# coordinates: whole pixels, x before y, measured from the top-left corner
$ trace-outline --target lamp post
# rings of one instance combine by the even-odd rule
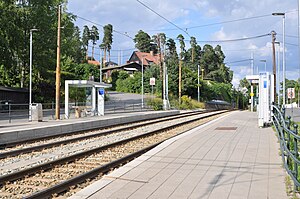
[[[30,29],[30,73],[29,88],[29,121],[32,121],[32,39],[33,31],[37,31],[37,29]]]
[[[200,102],[200,90],[199,86],[200,82],[199,78],[200,74],[200,65],[198,65],[198,80],[197,78],[198,82],[198,102]]]
[[[143,110],[144,107],[144,82],[143,84],[144,78],[144,73],[143,75],[144,71],[144,68],[143,70],[144,66],[144,58],[142,55],[142,69],[141,67],[142,75],[141,90],[142,97],[141,102],[142,100],[141,104]]]
[[[265,60],[260,60],[260,62],[264,62],[265,70],[265,72],[267,72],[266,68],[267,64],[267,61]]]
[[[279,43],[278,41],[274,43],[278,45],[277,54],[277,75],[278,73],[277,78],[277,79],[276,83],[277,81],[278,95],[278,105],[280,105],[280,41]]]
[[[283,105],[285,105],[286,99],[285,82],[286,71],[285,58],[285,13],[272,13],[273,16],[282,16],[283,18],[283,22],[282,20],[283,28],[282,26],[283,32],[283,40],[282,44],[283,48],[283,55],[282,66],[283,64],[282,68],[283,72],[282,71],[283,75]]]

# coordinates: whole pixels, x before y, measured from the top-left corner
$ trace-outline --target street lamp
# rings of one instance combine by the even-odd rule
[[[265,64],[265,72],[267,72],[266,68],[267,62],[266,60],[260,60],[260,62],[264,62]]]
[[[198,65],[198,80],[197,78],[198,82],[197,81],[198,85],[198,102],[200,102],[200,90],[199,86],[200,82],[199,78],[200,74],[200,65]]]
[[[37,31],[37,29],[30,29],[30,73],[29,88],[29,121],[32,121],[32,39],[33,31]]]
[[[142,75],[142,80],[141,85],[142,83],[141,88],[142,99],[140,100],[142,100],[141,104],[143,110],[144,106],[144,82],[143,84],[144,78],[144,56],[142,56],[142,69],[141,67]]]
[[[283,59],[282,63],[283,67],[282,65],[283,71],[283,105],[285,105],[286,98],[285,85],[286,68],[285,63],[285,13],[272,13],[273,16],[282,16],[283,18],[283,22],[282,20],[283,26],[283,45],[282,43],[283,47]]]
[[[278,91],[278,105],[280,105],[280,42],[279,43],[278,41],[274,43],[278,45],[277,54],[277,75],[278,73],[277,77],[277,81],[276,79]]]

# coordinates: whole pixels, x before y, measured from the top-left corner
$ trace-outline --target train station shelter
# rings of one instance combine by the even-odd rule
[[[65,83],[65,118],[67,119],[70,117],[69,112],[69,87],[75,87],[92,88],[92,94],[91,92],[92,100],[92,109],[91,111],[93,115],[104,115],[104,94],[105,88],[109,88],[113,85],[101,82],[97,82],[86,80],[66,80]]]

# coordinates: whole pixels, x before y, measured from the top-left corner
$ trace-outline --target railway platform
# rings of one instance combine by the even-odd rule
[[[80,131],[91,130],[97,128],[107,127],[111,125],[115,125],[124,124],[132,122],[145,120],[158,117],[163,117],[168,116],[175,115],[179,113],[179,111],[173,110],[171,111],[154,111],[134,112],[114,114],[108,114],[104,116],[86,117],[75,119],[53,120],[49,120],[41,122],[18,122],[2,124],[0,126],[0,145],[9,145],[7,144],[23,141],[51,136],[57,136],[63,134],[75,132]]]
[[[90,199],[103,198],[174,198],[178,199],[187,198],[199,198],[220,199],[224,198],[235,199],[252,198],[258,199],[262,198],[279,199],[288,198],[285,188],[285,179],[286,173],[282,167],[282,163],[279,154],[279,145],[274,131],[270,128],[258,128],[257,114],[245,111],[236,111],[168,140],[134,160],[106,175],[100,180],[87,187],[71,197],[71,199],[81,199],[86,198]]]

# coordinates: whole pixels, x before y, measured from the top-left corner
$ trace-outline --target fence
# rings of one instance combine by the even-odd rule
[[[29,120],[29,104],[0,104],[0,121],[8,121],[10,124],[14,120],[22,121],[24,122]],[[125,102],[114,101],[110,102],[105,102],[105,114],[109,114],[127,112],[143,111],[152,110],[148,105],[144,104],[143,108],[141,103],[135,103]],[[92,108],[91,103],[81,102],[74,103],[69,103],[69,114],[75,117],[75,109],[79,107],[84,110],[84,116],[89,116]],[[43,103],[43,114],[44,120],[55,120],[55,103]],[[61,118],[64,118],[64,104],[60,104],[60,112]]]
[[[300,185],[299,170],[300,161],[299,158],[298,144],[300,139],[300,137],[298,134],[298,125],[292,121],[290,116],[286,117],[285,116],[285,110],[283,107],[281,110],[276,106],[272,106],[273,118],[273,123],[278,135],[278,138],[280,142],[281,157],[282,157],[283,164],[287,172],[290,176],[294,183],[294,190],[297,190]]]

